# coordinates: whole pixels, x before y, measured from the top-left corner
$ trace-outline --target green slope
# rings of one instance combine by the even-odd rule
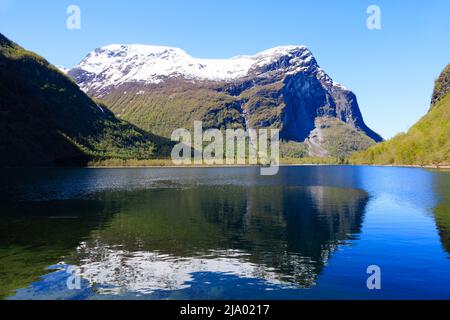
[[[436,82],[435,91],[433,95],[433,105],[429,112],[415,125],[405,134],[401,134],[390,140],[372,147],[366,151],[354,154],[351,159],[353,163],[391,165],[450,165],[450,95],[448,83],[449,65],[447,67]]]
[[[144,159],[163,154],[167,154],[169,142],[165,139],[150,134],[124,121],[118,119],[104,106],[99,105],[82,92],[74,82],[41,57],[22,48],[0,34],[0,166],[59,165],[82,165],[94,158],[131,158]]]
[[[185,128],[193,131],[193,121],[202,120],[205,128],[216,128],[220,129],[235,128],[245,128],[245,119],[240,115],[241,107],[238,99],[208,86],[201,87],[182,81],[173,81],[163,86],[154,86],[150,88],[135,83],[125,85],[102,98],[119,118],[128,121],[145,130],[150,130],[156,134],[166,137],[170,137],[173,131],[178,128]]]
[[[309,154],[320,157],[331,157],[339,159],[342,161],[356,151],[361,150],[366,150],[370,147],[375,144],[375,141],[362,132],[335,118],[327,117],[320,117],[316,119],[315,124],[316,128],[311,133],[306,143],[309,149]]]

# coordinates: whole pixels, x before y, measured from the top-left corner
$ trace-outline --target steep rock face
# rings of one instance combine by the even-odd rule
[[[243,56],[220,60],[192,58],[182,50],[174,48],[134,45],[112,45],[93,51],[76,67],[67,73],[89,94],[104,100],[118,116],[131,122],[144,129],[168,137],[173,130],[180,127],[191,128],[194,120],[203,120],[207,127],[222,128],[280,128],[283,140],[305,142],[316,128],[316,118],[323,117],[337,119],[345,125],[370,138],[372,143],[382,141],[381,137],[365,125],[356,97],[353,93],[335,82],[321,69],[310,51],[305,46],[290,46],[273,48],[252,56]]]
[[[448,64],[444,70],[441,73],[438,79],[436,80],[434,90],[433,92],[431,105],[432,107],[444,97],[450,90],[450,64]]]

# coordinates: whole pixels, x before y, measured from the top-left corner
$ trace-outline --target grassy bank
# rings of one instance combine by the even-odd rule
[[[166,167],[176,167],[171,159],[151,159],[145,160],[123,159],[110,159],[96,160],[89,162],[88,167],[96,168],[97,167]],[[348,164],[340,159],[332,158],[306,157],[304,158],[284,158],[280,160],[280,165],[307,165],[311,164],[324,165],[331,165]],[[228,166],[240,166],[238,165],[225,165],[227,164],[219,165],[199,165],[192,163],[189,165],[184,166],[201,167]]]

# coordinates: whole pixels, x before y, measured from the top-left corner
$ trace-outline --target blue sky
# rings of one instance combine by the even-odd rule
[[[450,18],[450,0],[423,1],[413,0],[333,0],[266,0],[129,0],[125,1],[97,0],[39,0],[0,0],[0,32],[25,47],[42,55],[54,64],[71,67],[78,63],[87,53],[100,46],[113,43],[135,43],[174,46],[182,48],[194,57],[207,58],[225,58],[242,54],[253,54],[274,46],[292,44],[305,44],[311,49],[319,63],[332,78],[355,92],[367,124],[387,138],[407,129],[428,111],[434,81],[446,64],[450,62]],[[378,5],[382,10],[382,30],[370,30],[366,28],[367,7],[372,4]],[[81,8],[81,30],[67,30],[66,25],[66,9],[73,3]]]

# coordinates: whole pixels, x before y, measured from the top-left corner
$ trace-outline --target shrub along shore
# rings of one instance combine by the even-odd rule
[[[212,165],[200,165],[192,163],[192,165],[174,165],[171,159],[164,159],[133,160],[127,159],[110,159],[96,160],[89,162],[87,167],[92,168],[130,168],[134,167],[138,168],[153,167],[167,167],[165,168],[182,167],[204,168],[213,167],[242,167],[261,166],[259,165],[237,165],[239,164],[231,165],[222,164]],[[450,164],[444,164],[436,165],[438,164],[426,165],[398,165],[374,164],[354,163],[347,159],[343,159],[328,157],[323,158],[315,157],[306,157],[304,158],[282,158],[280,161],[280,166],[311,165],[367,165],[374,166],[397,167],[410,167],[425,168],[446,169],[450,169]]]

